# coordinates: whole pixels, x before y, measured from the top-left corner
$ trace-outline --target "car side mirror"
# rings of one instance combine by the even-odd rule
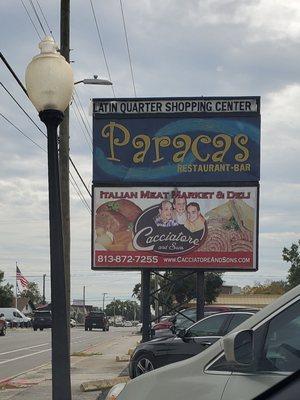
[[[254,357],[253,338],[253,330],[245,330],[243,331],[230,333],[223,338],[223,343],[226,361],[234,363],[240,365],[250,365],[253,361]]]
[[[179,338],[184,339],[186,334],[186,329],[179,329],[176,334]]]
[[[174,316],[169,319],[169,320],[171,323],[175,323],[176,319],[176,317]]]

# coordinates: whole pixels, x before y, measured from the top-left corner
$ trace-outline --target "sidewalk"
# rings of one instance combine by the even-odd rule
[[[71,374],[72,400],[96,400],[99,396],[100,392],[80,392],[80,385],[84,382],[102,379],[110,379],[118,376],[127,366],[128,362],[116,362],[116,356],[127,354],[128,349],[135,347],[140,337],[129,333],[124,333],[121,338],[115,338],[107,345],[99,344],[89,348],[75,356],[71,356]],[[8,382],[5,389],[0,390],[0,400],[30,400],[34,399],[51,400],[51,364],[49,363],[39,368],[18,376]]]

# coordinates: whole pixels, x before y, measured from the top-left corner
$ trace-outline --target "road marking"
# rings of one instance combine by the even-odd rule
[[[26,347],[13,350],[5,352],[0,353],[0,356],[16,352],[28,350],[30,349],[45,346],[50,344],[48,343],[44,343],[42,344],[31,346]],[[78,336],[80,337],[71,338],[71,344],[74,343],[79,343],[77,342],[72,342],[72,340],[80,339],[85,337],[87,336]]]
[[[30,357],[39,354],[49,351],[51,351],[52,348],[50,348],[36,352],[21,356],[12,359],[1,361],[0,360],[0,365],[5,364],[9,362],[11,362],[28,357]],[[81,343],[88,340],[91,340],[91,338],[86,338],[86,339],[75,342],[70,343],[72,344]],[[3,354],[8,354],[6,353],[0,353]],[[42,345],[38,345],[36,346],[40,346]],[[33,345],[32,347],[34,347]]]
[[[6,352],[0,353],[0,356],[3,355],[12,353],[26,350],[34,348],[43,346],[48,345],[50,344],[48,343],[43,343],[45,344],[41,344],[33,346],[26,347],[18,349],[13,350]]]
[[[12,359],[1,361],[0,360],[0,365],[2,364],[6,364],[6,363],[14,361],[28,357],[43,353],[51,350],[51,348],[43,350],[42,350],[38,352],[33,353],[22,356],[17,357]]]

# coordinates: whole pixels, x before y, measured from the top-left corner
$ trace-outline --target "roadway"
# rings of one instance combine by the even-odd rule
[[[47,363],[51,361],[51,329],[47,329],[43,331],[38,331],[34,332],[31,328],[26,329],[8,330],[6,336],[0,338],[0,381],[20,374]],[[89,347],[100,343],[104,345],[109,344],[112,340],[122,336],[124,332],[132,331],[133,328],[110,328],[110,332],[103,332],[99,330],[87,331],[80,327],[71,328],[71,353],[83,351]]]

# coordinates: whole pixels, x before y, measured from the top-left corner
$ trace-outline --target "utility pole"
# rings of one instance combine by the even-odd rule
[[[45,298],[45,282],[46,274],[43,274],[43,288],[42,301],[44,305],[46,303]]]
[[[70,206],[69,183],[69,107],[65,110],[63,122],[60,124],[59,133],[59,162],[60,176],[61,198],[62,212],[63,234],[63,239],[65,266],[66,294],[67,314],[68,326],[70,326],[69,320],[70,318]],[[70,62],[70,0],[61,0],[60,27],[60,52],[67,62]]]
[[[109,293],[104,292],[106,293],[103,293],[103,304],[102,302],[103,305],[102,310],[104,313],[105,301],[105,296]]]
[[[85,286],[83,286],[83,310],[85,316]]]
[[[16,289],[15,287],[16,297],[15,306],[17,309],[18,301],[18,284],[17,280],[18,282],[17,275],[17,268],[18,266],[16,261]]]
[[[114,323],[113,321],[114,325],[115,327],[116,320],[115,307],[116,305],[115,300],[115,296],[113,299],[113,307],[114,319]]]

